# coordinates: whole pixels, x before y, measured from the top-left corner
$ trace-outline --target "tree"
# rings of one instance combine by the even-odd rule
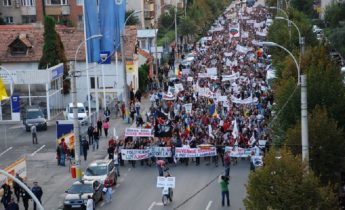
[[[345,143],[342,128],[340,128],[335,120],[329,117],[325,108],[318,106],[317,105],[308,118],[309,130],[309,148],[310,164],[315,174],[319,176],[322,182],[326,184],[329,182],[335,184],[340,181],[339,176],[340,172],[345,171],[344,153],[345,149]],[[301,154],[301,130],[300,123],[297,123],[294,128],[288,129],[287,134],[286,143],[291,149],[294,154]]]
[[[244,200],[245,207],[249,210],[274,209],[280,209],[284,210],[293,209],[329,209],[327,210],[339,209],[338,203],[335,195],[329,186],[323,187],[317,177],[311,172],[305,174],[305,168],[299,156],[295,157],[290,151],[284,148],[280,151],[281,158],[276,158],[276,151],[271,149],[264,159],[265,164],[263,168],[259,169],[254,172],[250,173],[247,188],[247,196]]]
[[[136,25],[140,23],[140,21],[138,17],[134,15],[132,15],[128,20],[126,24],[127,25]],[[125,15],[125,19],[126,19],[134,12],[136,11],[133,10],[128,10],[130,11],[126,11]]]
[[[339,4],[333,3],[326,7],[325,16],[325,20],[327,24],[328,25],[332,28],[338,27],[340,21],[344,21],[345,19],[345,4]]]
[[[44,20],[44,43],[42,56],[39,62],[39,64],[38,68],[41,69],[46,69],[50,67],[54,66],[60,63],[64,64],[63,88],[65,93],[68,93],[70,86],[69,80],[66,80],[67,76],[68,76],[69,68],[67,64],[67,60],[64,49],[63,43],[62,43],[60,35],[56,32],[55,27],[55,21],[52,17],[46,16]]]
[[[307,73],[307,80],[308,84],[307,88],[308,94],[308,112],[312,110],[318,105],[326,107],[329,115],[330,116],[340,123],[340,127],[345,127],[345,118],[343,117],[345,114],[345,91],[342,80],[342,76],[339,67],[335,66],[331,61],[328,54],[328,49],[322,46],[318,46],[313,48],[307,49],[302,58],[301,69],[303,73]],[[277,122],[273,128],[273,132],[279,133],[280,139],[278,140],[285,140],[284,134],[288,128],[292,128],[300,117],[300,93],[299,88],[289,102],[283,109],[283,107],[296,86],[296,82],[297,74],[296,67],[289,58],[283,64],[282,72],[274,88],[276,105],[275,110],[282,110],[276,121]]]
[[[195,35],[197,32],[197,28],[194,22],[187,16],[188,17],[183,17],[181,22],[178,26],[179,32],[180,35],[189,37],[191,35]]]
[[[317,14],[313,7],[314,1],[312,0],[291,0],[291,6],[295,8],[301,12],[302,12],[307,15],[311,18],[317,18]]]
[[[148,81],[147,80],[148,78],[149,66],[145,64],[144,64],[139,67],[139,88],[142,93],[146,92],[147,88]]]
[[[330,43],[331,41],[331,46],[334,48],[345,57],[345,26],[344,26],[340,28],[336,28],[332,30],[330,35],[329,37]],[[345,11],[344,12],[345,14]]]

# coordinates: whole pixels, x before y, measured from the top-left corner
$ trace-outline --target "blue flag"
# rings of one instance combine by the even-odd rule
[[[116,15],[115,6],[115,1],[113,0],[100,0],[99,11],[100,27],[101,33],[103,36],[101,40],[101,51],[105,51],[112,52],[114,51],[114,44],[115,36],[116,24],[116,20],[115,13]]]
[[[117,47],[117,49],[120,45],[120,38],[121,32],[123,32],[125,25],[125,17],[126,5],[126,1],[124,0],[115,0],[115,21],[116,19],[115,36],[114,38],[115,42],[115,47]]]
[[[100,34],[98,16],[97,9],[98,9],[97,5],[97,1],[93,0],[84,0],[85,14],[85,22],[86,38],[88,38],[94,35]],[[87,56],[88,60],[87,60],[89,63],[94,62],[98,62],[100,58],[100,40],[96,38],[95,39],[91,39],[87,41]]]

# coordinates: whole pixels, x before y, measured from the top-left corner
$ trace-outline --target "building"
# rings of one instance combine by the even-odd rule
[[[44,11],[46,15],[52,16],[59,22],[69,24],[69,23],[75,26],[80,26],[83,22],[83,17],[82,0],[2,0],[2,4],[0,4],[0,15],[4,20],[8,24],[25,24],[38,22],[42,22]]]
[[[15,74],[16,71],[26,71],[35,72],[36,77],[45,70],[38,70],[38,64],[41,57],[44,42],[43,37],[44,30],[42,26],[34,25],[0,25],[0,56],[1,66],[4,67]],[[102,65],[95,63],[85,64],[85,56],[84,47],[81,47],[77,55],[77,61],[75,67],[81,73],[77,79],[78,102],[82,102],[87,106],[88,96],[92,101],[92,108],[96,103],[96,93],[98,93],[99,104],[102,106],[105,97],[107,103],[111,102],[114,98],[122,99],[124,83],[123,66],[120,53],[116,56],[113,54],[111,64]],[[127,26],[125,36],[125,52],[127,76],[127,84],[136,91],[139,87],[138,80],[138,65],[139,60],[135,50],[137,41],[137,31],[136,26]],[[64,45],[66,57],[68,61],[74,61],[76,50],[79,45],[84,39],[84,32],[71,27],[61,26],[56,26],[56,29],[60,36]],[[27,90],[31,89],[37,93],[42,91],[41,89],[28,82],[28,84],[20,87],[15,85],[15,93],[22,96],[27,102],[31,101],[33,105],[40,105],[41,102],[38,96],[35,99],[35,93],[28,97]],[[71,97],[65,96],[63,105],[59,102],[56,106],[61,106],[65,107],[71,101]],[[87,84],[89,84],[91,97],[88,95]],[[89,80],[87,80],[86,73],[89,73]]]

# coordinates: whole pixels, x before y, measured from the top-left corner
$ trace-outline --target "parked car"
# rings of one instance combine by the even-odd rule
[[[77,103],[78,111],[78,119],[81,125],[86,125],[88,121],[87,120],[87,116],[86,110],[83,104],[84,103]],[[67,107],[66,108],[66,119],[69,120],[73,120],[73,103],[69,103]]]
[[[114,162],[110,160],[95,160],[88,166],[84,174],[83,179],[84,180],[97,180],[101,182],[105,187],[110,187],[108,186],[116,185],[117,181],[117,173],[116,175],[115,169]]]
[[[66,195],[64,200],[63,209],[66,210],[78,210],[76,209],[82,210],[86,210],[86,206],[88,197],[89,195],[93,198],[94,202],[94,206],[97,202],[103,200],[103,193],[102,191],[104,186],[98,181],[97,180],[89,181],[81,180],[83,181],[78,181],[74,182],[70,188],[66,191]]]
[[[37,130],[47,130],[48,126],[47,125],[47,121],[41,108],[37,106],[31,106],[27,107],[24,115],[23,122],[26,131],[29,132],[31,128],[31,126],[35,125]]]

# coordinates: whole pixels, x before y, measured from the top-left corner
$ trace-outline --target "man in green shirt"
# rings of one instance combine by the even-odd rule
[[[224,176],[220,176],[218,181],[220,185],[221,189],[222,199],[222,206],[224,206],[225,200],[224,202],[226,196],[227,202],[227,206],[230,206],[229,191],[228,187],[229,183],[229,177]]]

